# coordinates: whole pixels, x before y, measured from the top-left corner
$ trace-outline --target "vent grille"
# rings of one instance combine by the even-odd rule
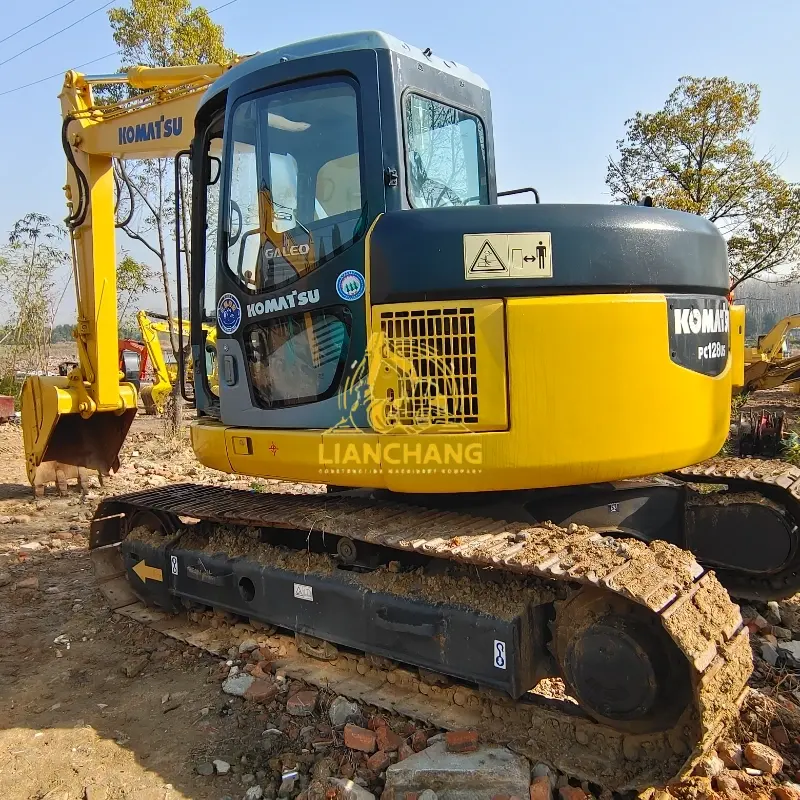
[[[397,374],[396,393],[389,388],[386,399],[386,422],[391,425],[412,426],[444,425],[477,423],[479,414],[478,399],[476,333],[475,312],[473,308],[428,308],[413,310],[383,311],[380,315],[384,365]]]

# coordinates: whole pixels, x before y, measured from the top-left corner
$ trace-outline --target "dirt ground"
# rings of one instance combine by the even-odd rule
[[[0,798],[15,800],[218,800],[242,798],[249,784],[265,785],[264,798],[275,797],[281,766],[290,762],[261,735],[272,727],[284,731],[288,748],[319,770],[320,755],[303,747],[303,738],[332,734],[323,717],[294,722],[281,707],[248,703],[220,692],[220,660],[167,638],[110,613],[94,583],[87,548],[88,521],[102,496],[184,480],[250,488],[253,484],[197,465],[185,438],[179,442],[165,438],[161,420],[139,416],[121,454],[122,469],[101,487],[97,482],[87,496],[33,500],[25,474],[20,427],[0,425]],[[793,424],[800,416],[800,396],[778,390],[752,397],[748,406],[773,404],[791,409]],[[335,745],[326,751],[327,767],[346,775],[347,751]],[[199,775],[198,766],[219,758],[232,765],[229,774]],[[755,679],[762,689],[787,678],[760,667]],[[762,738],[776,747],[769,718]],[[793,740],[787,744],[791,753],[800,750]]]

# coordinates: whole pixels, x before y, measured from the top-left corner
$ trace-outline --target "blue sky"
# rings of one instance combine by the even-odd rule
[[[536,185],[544,202],[609,202],[604,180],[606,160],[624,130],[624,121],[638,110],[657,110],[682,75],[719,76],[760,84],[763,113],[753,136],[759,152],[769,148],[786,157],[781,171],[788,179],[800,182],[800,125],[798,38],[800,27],[800,2],[772,0],[761,4],[741,0],[659,3],[624,0],[562,0],[550,4],[518,0],[436,0],[322,2],[317,0],[278,5],[260,0],[240,0],[212,15],[225,27],[227,45],[244,54],[331,32],[376,28],[466,65],[486,79],[492,91],[498,188]],[[62,190],[65,167],[59,141],[59,77],[18,92],[4,92],[115,51],[105,11],[100,11],[70,30],[0,66],[0,242],[16,219],[33,210],[60,220],[66,214]],[[0,63],[102,5],[103,0],[75,0],[68,7],[0,45]],[[24,3],[5,2],[0,38],[62,4],[65,0],[30,0]],[[87,72],[110,72],[119,65],[115,56],[83,68]],[[71,307],[65,305],[60,317],[69,322]],[[210,0],[205,6],[213,8],[225,0]]]

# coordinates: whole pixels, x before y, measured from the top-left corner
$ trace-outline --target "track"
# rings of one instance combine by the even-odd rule
[[[785,598],[800,592],[800,491],[800,469],[781,461],[767,461],[745,458],[725,458],[710,464],[701,464],[674,472],[669,476],[694,484],[719,485],[724,484],[729,491],[704,496],[705,501],[714,498],[723,503],[726,494],[744,494],[757,495],[778,506],[790,525],[792,532],[792,539],[783,566],[767,575],[748,575],[742,571],[730,571],[720,567],[716,569],[719,579],[734,596],[748,599],[769,600]]]
[[[305,538],[311,531],[333,537],[344,537],[396,552],[459,563],[501,578],[550,586],[557,597],[552,648],[558,650],[560,633],[580,623],[574,597],[601,596],[607,605],[630,603],[659,630],[667,633],[688,675],[689,696],[681,701],[684,713],[648,733],[631,733],[632,728],[580,713],[574,703],[543,703],[530,693],[516,702],[497,692],[486,692],[456,682],[447,687],[432,687],[407,670],[393,667],[373,670],[371,696],[366,698],[358,681],[351,687],[353,661],[345,656],[323,669],[336,690],[447,727],[473,726],[487,739],[504,743],[535,760],[544,760],[567,773],[612,789],[637,789],[666,782],[682,772],[713,745],[738,709],[752,665],[749,640],[738,610],[713,574],[702,569],[690,555],[668,544],[613,540],[584,528],[534,527],[395,503],[389,504],[346,496],[261,494],[194,485],[181,485],[113,498],[102,503],[92,524],[91,543],[101,587],[113,606],[134,609],[128,578],[114,547],[131,530],[128,526],[155,513],[182,536],[186,526],[181,517],[228,527],[283,529]],[[304,678],[316,682],[313,667]],[[160,619],[160,630],[171,624]]]

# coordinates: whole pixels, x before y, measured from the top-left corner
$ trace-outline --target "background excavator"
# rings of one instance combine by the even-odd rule
[[[140,599],[166,609],[212,607],[294,631],[299,635],[442,674],[471,691],[425,692],[427,705],[469,703],[477,728],[488,737],[503,736],[529,755],[555,731],[565,744],[553,760],[580,760],[584,778],[615,787],[640,787],[667,780],[708,749],[735,712],[752,665],[747,632],[720,579],[742,596],[777,597],[799,590],[796,476],[766,474],[754,462],[690,468],[718,452],[728,433],[732,387],[743,380],[743,310],[729,306],[726,246],[716,227],[699,217],[650,207],[570,205],[499,205],[496,185],[490,95],[484,81],[465,67],[380,33],[365,32],[302,42],[225,65],[133,70],[122,76],[67,74],[61,100],[78,308],[79,367],[63,378],[31,377],[24,386],[22,415],[28,474],[37,492],[89,469],[111,473],[136,411],[136,391],[121,378],[117,361],[112,158],[189,157],[193,182],[188,310],[196,419],[191,422],[192,447],[201,463],[225,472],[328,485],[328,493],[258,493],[187,484],[105,499],[92,522],[90,545],[100,586],[115,609]],[[117,105],[95,106],[91,87],[113,81],[149,90]],[[574,702],[541,704],[529,690],[548,675],[562,677]],[[423,690],[414,676],[393,684],[394,697]],[[184,265],[176,252],[178,310],[183,317]],[[206,329],[216,326],[217,381]],[[695,483],[725,484],[721,492],[698,494]],[[564,349],[580,354],[580,368],[563,362]]]

